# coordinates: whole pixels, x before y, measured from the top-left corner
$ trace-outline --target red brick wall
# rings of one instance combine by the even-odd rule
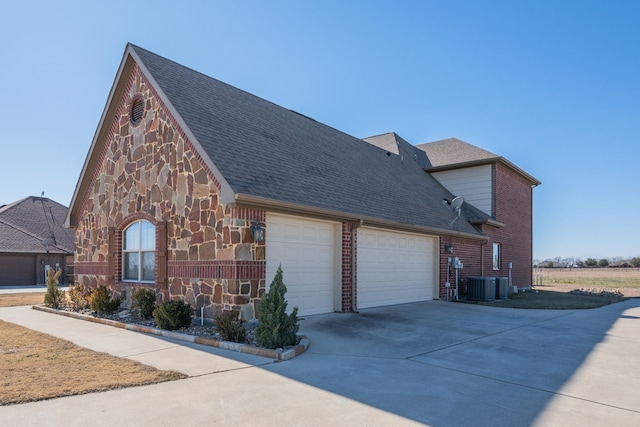
[[[463,264],[463,269],[458,271],[458,287],[460,296],[466,295],[466,278],[469,276],[478,276],[482,274],[481,255],[482,249],[482,242],[476,240],[447,237],[440,237],[440,271],[439,294],[439,299],[446,299],[447,295],[445,284],[447,280],[447,272],[449,275],[449,283],[451,283],[451,289],[455,289],[455,271],[453,262],[449,263],[449,258],[458,257]],[[454,295],[450,293],[450,299]]]
[[[490,275],[497,276],[508,276],[508,262],[513,263],[512,278],[512,284],[521,287],[530,287],[532,283],[532,188],[531,183],[509,168],[501,164],[497,164],[494,168],[494,183],[495,217],[497,221],[504,223],[505,227],[497,229],[492,227],[485,226],[484,230],[491,242],[501,243],[502,249],[502,263],[500,270],[494,271],[492,265],[492,245],[488,243],[485,252],[485,268]]]
[[[342,262],[342,266],[341,279],[342,279],[341,292],[342,304],[340,309],[344,312],[351,312],[356,302],[356,292],[354,292],[354,287],[357,282],[357,271],[354,267],[357,263],[356,255],[357,241],[357,224],[349,222],[342,222],[342,254],[341,258]]]
[[[449,282],[455,287],[455,270],[448,264],[448,258],[459,257],[465,267],[459,271],[459,295],[466,295],[466,278],[470,276],[498,276],[507,277],[509,273],[508,264],[512,262],[512,284],[521,287],[529,287],[532,283],[532,190],[531,183],[512,170],[501,164],[496,164],[493,168],[494,197],[493,206],[496,220],[506,225],[500,228],[484,225],[482,230],[488,239],[486,243],[468,239],[440,237],[440,277],[439,296],[442,300],[447,296],[445,284],[449,270]],[[499,243],[501,247],[501,264],[499,270],[493,270],[493,243]],[[452,253],[447,252],[448,247]]]

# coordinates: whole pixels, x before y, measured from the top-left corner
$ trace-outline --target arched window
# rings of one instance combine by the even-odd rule
[[[148,282],[154,282],[155,278],[155,227],[151,222],[144,220],[139,220],[129,225],[123,232],[123,242],[122,246],[123,250],[122,281]]]

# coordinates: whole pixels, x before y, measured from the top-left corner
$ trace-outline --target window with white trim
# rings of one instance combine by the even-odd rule
[[[498,243],[493,243],[493,270],[500,270],[501,268],[501,245]]]
[[[122,281],[149,282],[155,282],[155,227],[151,222],[144,220],[140,220],[132,223],[123,231],[123,247]]]

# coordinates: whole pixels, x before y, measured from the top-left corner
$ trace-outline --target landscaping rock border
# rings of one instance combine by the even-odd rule
[[[121,322],[114,320],[92,316],[71,311],[60,310],[40,305],[33,305],[32,309],[45,312],[106,325],[157,336],[229,350],[274,359],[278,361],[284,361],[289,360],[303,353],[307,350],[309,343],[308,337],[301,335],[299,344],[290,348],[274,350],[237,343],[196,336],[143,325]]]

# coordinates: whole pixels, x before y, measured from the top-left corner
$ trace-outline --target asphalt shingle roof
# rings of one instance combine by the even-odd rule
[[[387,151],[416,161],[423,169],[427,169],[432,166],[430,161],[426,154],[426,152],[412,145],[394,132],[390,132],[380,135],[364,138],[365,141]]]
[[[450,138],[443,140],[417,145],[416,148],[424,151],[429,159],[432,167],[436,167],[453,165],[479,161],[488,161],[500,159],[500,156],[455,138]]]
[[[442,202],[443,198],[451,198],[451,194],[422,168],[413,158],[397,155],[387,155],[387,151],[364,141],[164,58],[141,48],[130,45],[167,98],[234,191],[238,193],[355,215],[413,225],[447,229],[453,213]],[[481,233],[461,218],[455,226],[460,231],[475,234]]]
[[[74,249],[73,231],[64,228],[64,222],[68,209],[64,206],[48,198],[34,197],[28,197],[11,204],[0,207],[0,253],[45,253],[45,248],[42,242],[46,239],[50,239],[51,246],[49,250],[52,253],[73,253]]]

